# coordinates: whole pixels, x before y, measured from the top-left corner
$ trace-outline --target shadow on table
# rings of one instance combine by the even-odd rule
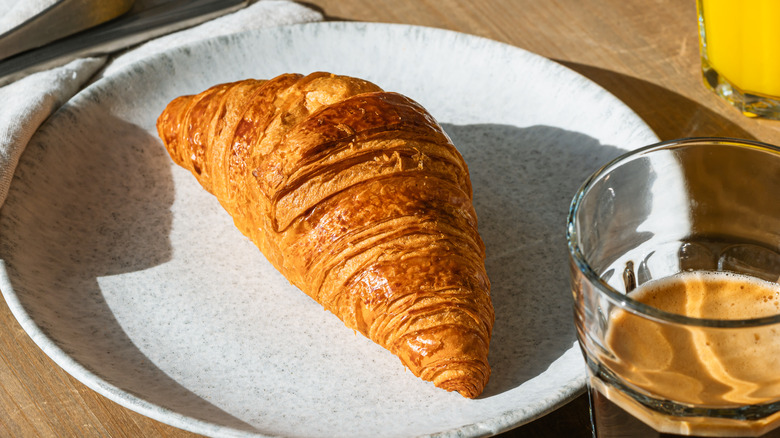
[[[298,1],[296,2],[304,6],[312,9],[322,14],[325,21],[358,21],[353,19],[349,19],[337,16],[332,16],[328,14],[326,10],[322,7],[313,3],[305,1]]]
[[[585,76],[610,92],[626,104],[644,120],[662,140],[696,136],[713,136],[742,138],[756,140],[752,135],[723,116],[693,100],[662,87],[644,80],[596,67],[566,61],[556,60],[555,61]],[[676,108],[675,112],[662,111],[658,108]],[[727,103],[717,102],[725,107]],[[727,110],[737,111],[732,107]]]

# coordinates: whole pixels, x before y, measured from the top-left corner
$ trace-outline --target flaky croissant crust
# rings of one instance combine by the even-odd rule
[[[217,85],[195,96],[182,96],[172,101],[158,119],[158,132],[174,162],[189,170],[232,216],[237,227],[258,246],[270,262],[294,284],[353,328],[394,353],[416,375],[442,388],[473,398],[481,393],[490,375],[487,357],[494,316],[484,264],[484,246],[478,232],[467,165],[439,125],[420,105],[401,94],[385,92],[369,81],[319,72],[308,75],[285,74],[270,80],[249,80]]]

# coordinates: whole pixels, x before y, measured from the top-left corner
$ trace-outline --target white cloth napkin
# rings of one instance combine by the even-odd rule
[[[108,75],[117,68],[158,52],[201,39],[261,28],[322,20],[321,13],[288,0],[261,0],[234,13],[220,17],[195,27],[152,40],[112,59],[104,57],[79,59],[61,67],[33,74],[0,88],[0,101],[3,105],[0,111],[0,207],[5,202],[17,163],[25,147],[41,124],[55,111],[72,97],[97,74]]]

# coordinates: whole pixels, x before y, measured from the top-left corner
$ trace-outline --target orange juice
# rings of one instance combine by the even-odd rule
[[[739,92],[771,97],[780,97],[780,0],[698,0],[702,53],[705,62],[733,87]]]

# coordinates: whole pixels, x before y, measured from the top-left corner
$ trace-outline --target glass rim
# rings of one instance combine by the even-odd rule
[[[591,267],[581,250],[577,240],[576,218],[582,201],[594,184],[610,173],[614,169],[623,164],[659,150],[695,145],[723,145],[762,150],[776,154],[780,157],[780,147],[754,140],[726,137],[688,137],[658,142],[629,151],[606,163],[587,178],[577,191],[570,205],[567,218],[566,235],[569,257],[574,263],[579,271],[604,296],[618,307],[635,314],[642,315],[660,322],[691,326],[722,328],[744,328],[780,324],[780,313],[770,316],[747,319],[717,319],[692,317],[664,311],[637,301],[625,294],[619,292],[604,281]]]

